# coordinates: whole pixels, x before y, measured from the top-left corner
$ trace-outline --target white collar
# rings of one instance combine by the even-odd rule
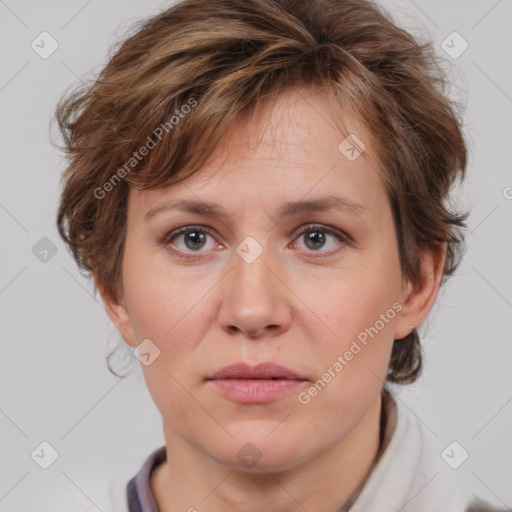
[[[383,443],[383,452],[368,478],[361,492],[353,505],[349,508],[350,512],[462,512],[468,500],[453,485],[448,471],[452,471],[443,460],[429,449],[425,433],[418,419],[414,414],[397,395],[390,391],[388,398],[383,401],[383,407],[386,407],[387,421]]]

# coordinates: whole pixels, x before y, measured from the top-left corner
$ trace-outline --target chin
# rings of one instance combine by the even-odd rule
[[[313,456],[314,446],[309,451],[302,438],[285,429],[283,424],[276,427],[276,421],[258,421],[257,428],[252,421],[250,426],[245,428],[239,424],[236,429],[228,429],[233,436],[226,445],[218,447],[212,457],[222,464],[235,470],[253,473],[279,472],[291,469]],[[299,445],[301,449],[297,450]]]

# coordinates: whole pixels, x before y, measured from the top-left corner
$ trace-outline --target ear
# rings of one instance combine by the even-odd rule
[[[114,324],[125,342],[129,345],[133,347],[137,345],[130,320],[130,316],[122,298],[113,297],[104,284],[95,276],[94,277],[95,285],[101,296],[107,313],[110,319]]]
[[[412,331],[411,326],[417,328],[427,316],[435,301],[439,290],[444,268],[446,253],[446,241],[436,248],[429,249],[423,253],[421,260],[421,278],[415,283],[408,282],[404,283],[402,299],[402,308],[395,324],[395,330],[394,339],[401,339],[407,336]]]

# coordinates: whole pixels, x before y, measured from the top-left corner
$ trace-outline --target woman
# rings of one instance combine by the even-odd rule
[[[457,494],[441,457],[429,454],[419,422],[392,396],[388,383],[412,383],[421,371],[421,345],[416,329],[430,312],[440,287],[459,265],[465,215],[445,208],[451,184],[465,176],[466,148],[455,106],[442,93],[442,78],[428,46],[420,45],[373,4],[358,0],[185,0],[143,23],[118,49],[92,86],[79,89],[59,103],[57,116],[69,156],[58,217],[59,230],[80,266],[91,273],[112,321],[140,361],[149,391],[162,416],[166,445],[154,451],[123,491],[115,510],[144,511],[206,510],[327,511],[461,511],[468,499]]]

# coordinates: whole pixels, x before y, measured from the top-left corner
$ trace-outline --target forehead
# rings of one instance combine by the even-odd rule
[[[368,205],[374,204],[385,193],[382,172],[375,155],[372,137],[354,113],[340,107],[338,112],[333,111],[333,103],[326,94],[319,90],[301,89],[285,93],[252,114],[242,118],[227,131],[206,163],[194,174],[181,182],[159,189],[130,192],[130,202],[147,211],[163,200],[175,200],[206,201],[241,208],[250,200],[265,203],[267,211],[272,211],[277,204],[300,199],[310,199],[338,192],[356,202]]]
[[[348,135],[353,134],[364,143],[365,149],[363,158],[372,157],[373,150],[371,137],[357,115],[340,105],[323,90],[302,88],[283,93],[272,100],[264,103],[258,107],[256,111],[243,116],[229,129],[216,148],[204,168],[212,171],[227,159],[233,165],[252,160],[271,161],[275,165],[282,167],[298,165],[302,168],[318,168],[317,162],[321,161],[320,156],[330,157],[347,156],[338,148]],[[203,175],[206,180],[209,174],[204,171]]]

